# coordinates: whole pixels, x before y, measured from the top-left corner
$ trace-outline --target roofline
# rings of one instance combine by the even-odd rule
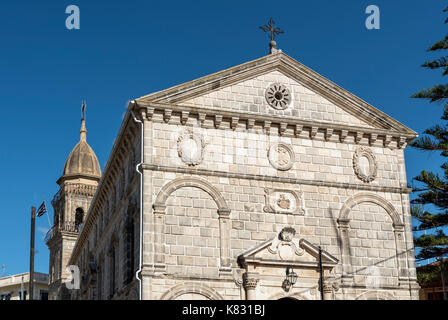
[[[0,278],[0,281],[3,280],[10,278],[15,278],[23,276],[26,276],[30,274],[30,272],[23,272],[25,273],[21,273],[7,276]],[[34,272],[35,276],[37,274],[49,277],[49,274],[45,273],[38,272]],[[39,281],[37,280],[35,279],[35,281]]]
[[[115,140],[111,151],[108,157],[108,159],[100,179],[94,196],[90,204],[86,217],[84,225],[74,245],[72,253],[68,261],[69,264],[73,264],[73,260],[79,253],[80,247],[84,242],[87,235],[86,235],[89,224],[92,220],[92,211],[99,195],[102,190],[105,178],[109,175],[110,168],[117,152],[119,143],[120,143],[131,115],[131,110],[133,105],[132,101],[128,102],[127,110],[123,118],[121,126],[118,134]]]
[[[222,74],[228,73],[229,70],[232,70],[234,74],[241,69],[246,69],[247,66],[253,64],[257,65],[262,63],[268,58],[272,58],[271,54],[241,64],[200,77],[168,88],[151,93],[135,99],[138,103],[141,100],[151,99],[152,101],[156,101],[162,99],[160,98],[165,98],[165,93],[169,94],[169,93],[173,92],[173,94],[178,92],[182,89],[186,89],[197,86],[201,84],[205,84],[210,81],[213,81],[217,78],[221,77]],[[150,98],[155,97],[155,100]]]
[[[275,69],[287,74],[300,82],[304,86],[313,91],[324,92],[324,97],[339,106],[349,113],[364,120],[368,123],[374,122],[379,126],[385,129],[395,128],[399,132],[410,134],[417,136],[417,132],[411,129],[360,98],[329,80],[317,72],[311,69],[284,53],[280,52],[274,54],[270,54],[254,60],[208,75],[159,91],[141,97],[136,99],[137,103],[141,102],[149,103],[153,102],[160,103],[169,103],[173,104],[184,101],[193,97],[213,91],[233,84],[244,79],[248,79],[273,70]],[[304,77],[299,81],[297,75]]]

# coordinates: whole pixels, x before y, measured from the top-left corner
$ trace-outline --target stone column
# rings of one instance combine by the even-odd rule
[[[165,270],[165,261],[164,251],[165,243],[164,245],[165,232],[164,234],[165,219],[166,205],[161,205],[156,204],[152,207],[154,207],[154,251],[155,249],[154,256],[154,269]]]
[[[398,273],[399,285],[402,287],[408,287],[409,283],[409,279],[406,268],[406,245],[404,239],[404,224],[394,224],[394,230],[396,250],[396,258]]]
[[[259,280],[258,277],[258,273],[251,272],[247,272],[243,274],[243,285],[246,292],[246,300],[256,300],[256,288]]]
[[[414,251],[413,235],[412,228],[412,220],[411,220],[409,196],[407,193],[401,193],[401,197],[403,214],[403,221],[405,225],[403,233],[403,238],[405,250],[405,254],[402,255],[405,260],[408,280],[409,283],[410,299],[415,300],[419,300],[419,292],[420,286],[418,285],[416,271]],[[404,181],[403,185],[406,186],[406,180],[404,177]],[[404,165],[403,166],[403,172],[405,172]],[[404,163],[404,157],[403,160]]]
[[[220,271],[231,271],[230,250],[230,209],[219,209],[218,212],[219,217],[220,239]]]
[[[334,279],[324,279],[323,288],[323,289],[324,300],[333,300],[333,294],[335,290],[334,285]]]
[[[353,281],[353,275],[351,272],[350,256],[349,245],[349,238],[348,234],[349,228],[349,219],[338,219],[339,229],[340,229],[341,245],[341,249],[342,271],[342,284],[345,286],[350,286]]]

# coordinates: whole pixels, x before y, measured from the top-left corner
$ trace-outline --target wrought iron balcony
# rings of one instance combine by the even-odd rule
[[[65,232],[78,233],[81,231],[82,227],[83,226],[76,223],[74,222],[76,221],[67,221],[65,222],[57,224],[59,225],[54,225],[47,233],[45,237],[45,242],[47,242],[53,238],[56,235],[61,232]]]

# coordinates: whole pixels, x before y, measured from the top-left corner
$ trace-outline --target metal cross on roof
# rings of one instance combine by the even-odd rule
[[[260,27],[264,32],[270,33],[270,37],[271,41],[275,41],[276,34],[277,35],[284,33],[284,31],[279,28],[277,28],[275,27],[275,23],[271,17],[268,24],[265,25]]]
[[[82,120],[85,120],[85,116],[86,104],[84,100],[82,103],[81,111],[82,115]]]

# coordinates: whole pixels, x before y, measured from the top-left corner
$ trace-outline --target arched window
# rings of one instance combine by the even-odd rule
[[[75,223],[76,231],[79,231],[79,227],[82,225],[84,217],[84,210],[81,208],[77,208],[75,212]]]

